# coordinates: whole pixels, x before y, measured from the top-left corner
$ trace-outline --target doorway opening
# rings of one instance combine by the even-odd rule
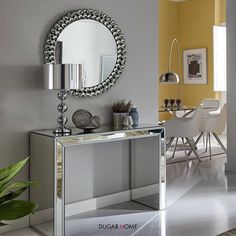
[[[227,102],[226,92],[227,88],[226,83],[226,19],[226,0],[159,0],[159,77],[170,70],[179,76],[179,83],[159,83],[159,121],[167,121],[176,117],[192,115],[198,106],[206,99],[216,99],[220,101],[219,109],[212,111],[212,114],[220,114],[224,106]],[[214,135],[203,135],[198,146],[201,156],[208,158],[213,155],[213,156],[224,153],[222,147],[216,139]],[[171,152],[169,156],[168,164],[185,161],[182,144],[176,146],[180,141],[172,142],[169,146]],[[216,132],[225,148],[227,141],[226,127],[224,131]],[[172,158],[173,151],[178,153],[178,150],[183,151],[179,158]],[[173,47],[170,55],[171,44],[176,38],[178,42],[178,47]],[[177,102],[187,109],[178,108]],[[212,143],[212,149],[208,148],[210,140]],[[172,58],[171,63],[171,70],[169,67],[170,61],[170,57]],[[197,137],[194,137],[195,142]]]

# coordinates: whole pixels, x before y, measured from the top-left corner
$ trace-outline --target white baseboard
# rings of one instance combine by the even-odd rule
[[[131,190],[132,191],[132,195],[133,199],[141,198],[149,195],[157,194],[159,189],[159,185],[157,184],[152,184],[154,185],[150,185],[143,187],[141,187]]]
[[[227,164],[226,162],[225,166],[225,170],[228,172],[236,172],[236,163],[231,162],[228,158]]]
[[[30,216],[30,225],[34,225],[44,222],[48,222],[52,220],[53,218],[53,208],[51,208],[47,209],[38,211],[33,215]]]
[[[85,212],[112,205],[121,203],[130,200],[130,190],[126,190],[128,191],[124,191],[95,198],[87,200],[69,204],[66,207],[65,213],[66,217],[72,216],[78,214]]]
[[[125,191],[120,192],[99,197],[87,200],[71,203],[66,205],[65,214],[66,218],[67,217],[83,213],[85,212],[94,210],[108,206],[117,204],[131,200],[131,190],[133,198],[138,198],[143,197],[157,193],[158,193],[158,184],[152,184],[154,185],[149,185],[147,186]],[[36,225],[44,223],[52,220],[53,218],[53,209],[46,209],[37,212],[35,213],[36,214],[31,216],[31,220],[30,224],[32,225]]]
[[[3,233],[5,233],[11,231],[17,230],[28,227],[29,225],[29,216],[16,220],[10,221],[3,221],[3,223],[9,224],[5,226],[1,226],[0,229],[0,234]]]

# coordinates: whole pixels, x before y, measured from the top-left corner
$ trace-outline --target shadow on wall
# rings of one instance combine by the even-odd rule
[[[1,89],[43,89],[43,70],[41,65],[35,66],[29,65],[31,66],[0,66],[1,76]]]

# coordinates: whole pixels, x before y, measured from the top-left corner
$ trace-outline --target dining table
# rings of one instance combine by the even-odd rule
[[[190,115],[191,113],[195,111],[197,107],[195,106],[182,105],[180,106],[159,106],[159,112],[162,113],[167,112],[174,116],[175,117],[186,117]]]

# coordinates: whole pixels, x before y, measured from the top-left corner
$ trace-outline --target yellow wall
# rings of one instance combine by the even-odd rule
[[[226,22],[226,0],[215,0],[215,24],[218,25],[219,25]]]
[[[185,104],[190,105],[199,105],[203,98],[212,98],[216,96],[213,90],[213,27],[215,19],[215,5],[214,0],[188,0],[190,1],[180,2],[178,6],[179,26],[178,36],[182,51],[187,49],[202,48],[207,48],[207,65],[208,85],[181,85],[181,90],[182,98]]]
[[[159,43],[159,68],[160,74],[166,71],[165,62],[167,65],[168,61],[169,49],[172,39],[177,36],[180,44],[181,52],[181,72],[179,73],[181,80],[180,89],[181,87],[181,98],[184,104],[197,106],[203,98],[209,98],[219,96],[213,90],[213,25],[221,23],[225,21],[226,13],[226,0],[190,0],[177,3],[166,0],[159,0],[159,10],[160,8],[159,16],[160,28],[159,36],[160,34]],[[196,48],[207,48],[207,54],[208,85],[183,85],[183,72],[182,68],[183,64],[183,57],[182,59],[183,50],[188,49],[192,49]],[[163,103],[163,98],[177,98],[177,85],[164,85],[160,84],[159,99],[161,106]],[[173,55],[173,60],[177,63],[178,59],[176,55]],[[175,71],[177,67],[175,63]]]

